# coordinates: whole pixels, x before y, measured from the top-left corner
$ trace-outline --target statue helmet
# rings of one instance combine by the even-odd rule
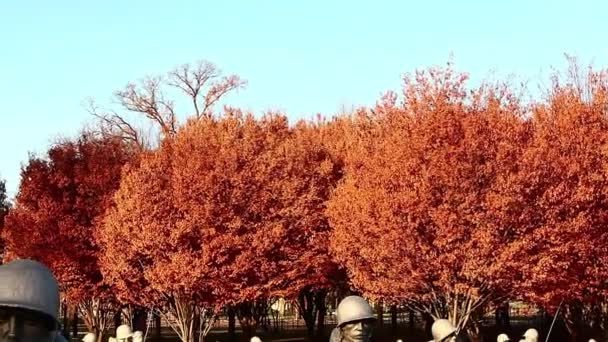
[[[526,331],[523,336],[528,340],[537,341],[539,336],[539,334],[537,330],[533,328],[531,328]]]
[[[588,342],[596,342],[596,340],[592,338],[591,339],[590,338]]]
[[[338,306],[337,311],[337,325],[340,326],[350,322],[365,320],[375,320],[374,312],[372,308],[366,300],[359,296],[348,296],[341,301]]]
[[[432,334],[434,341],[441,341],[453,334],[458,330],[454,326],[449,320],[445,319],[437,319],[433,324],[431,328]]]
[[[58,282],[49,269],[45,266],[37,261],[23,259],[19,259],[0,266],[0,277],[3,281],[0,284],[0,307],[4,307],[24,309],[40,313],[52,320],[53,324],[57,325],[58,320],[60,300],[59,297],[59,286]]]
[[[83,337],[82,341],[85,342],[95,342],[96,340],[96,335],[93,333],[88,333]]]
[[[510,341],[510,340],[507,334],[501,333],[503,334],[498,335],[497,338],[497,342],[503,342]]]
[[[139,341],[139,342],[143,341],[144,337],[144,336],[143,332],[138,330],[133,333],[133,341],[135,342]]]
[[[131,327],[128,325],[120,325],[116,330],[116,338],[117,340],[121,340],[129,338],[133,336],[133,333]]]
[[[250,341],[251,342],[262,342],[262,341],[259,337],[255,336],[251,338]]]

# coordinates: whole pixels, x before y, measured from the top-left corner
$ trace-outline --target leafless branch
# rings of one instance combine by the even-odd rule
[[[148,118],[158,124],[163,134],[168,136],[176,134],[176,123],[177,119],[174,110],[174,105],[172,101],[166,101],[161,89],[162,79],[159,77],[147,77],[141,81],[140,87],[130,82],[124,89],[115,93],[115,95],[121,105],[129,111],[143,114]]]
[[[226,94],[231,91],[244,87],[246,85],[246,81],[242,80],[236,75],[233,75],[226,77],[219,82],[212,85],[205,97],[204,104],[204,108],[202,114],[203,115],[207,116],[211,115],[211,110],[214,105]]]

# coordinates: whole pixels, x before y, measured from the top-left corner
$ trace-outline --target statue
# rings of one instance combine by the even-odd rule
[[[134,335],[130,326],[128,325],[120,325],[116,330],[116,334],[115,339],[116,337],[117,342],[121,342],[132,341]]]
[[[503,334],[498,335],[497,338],[497,342],[505,342],[510,341],[510,339],[507,334],[501,333]]]
[[[48,342],[59,341],[58,335],[59,327],[58,319],[59,311],[59,286],[57,281],[50,270],[40,263],[32,260],[16,260],[0,266],[0,342]]]
[[[358,296],[350,296],[343,299],[338,306],[337,311],[337,326],[332,332],[330,339],[331,342],[369,342],[372,336],[373,328],[376,319],[374,316],[373,310],[366,300]]]
[[[96,342],[96,335],[93,333],[87,333],[82,339],[83,342]]]
[[[135,331],[133,334],[133,342],[143,342],[144,340],[144,335],[142,331]]]
[[[456,340],[457,330],[454,326],[449,320],[445,319],[437,319],[433,324],[431,328],[433,339],[432,341],[437,342],[455,342]]]
[[[531,328],[526,331],[523,336],[524,337],[524,341],[529,342],[538,342],[539,333],[538,332],[536,329]]]

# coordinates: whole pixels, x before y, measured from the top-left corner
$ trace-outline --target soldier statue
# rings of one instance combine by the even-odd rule
[[[0,342],[58,342],[63,340],[58,332],[59,328],[58,318],[59,310],[59,289],[58,282],[49,269],[36,261],[28,260],[16,260],[0,266]]]
[[[369,342],[372,336],[374,324],[376,319],[373,310],[366,300],[358,296],[350,296],[343,299],[338,306],[337,311],[337,327],[333,329],[329,342]]]

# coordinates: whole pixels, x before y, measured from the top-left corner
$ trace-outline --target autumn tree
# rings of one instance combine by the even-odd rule
[[[93,236],[99,225],[102,215],[111,202],[113,193],[120,183],[121,168],[133,155],[121,140],[113,139],[99,139],[85,134],[73,141],[64,141],[52,146],[44,157],[31,156],[28,163],[21,171],[21,181],[13,210],[7,216],[3,233],[8,253],[13,257],[30,258],[38,260],[49,266],[60,282],[63,294],[68,301],[77,306],[89,330],[96,333],[100,341],[109,321],[107,310],[113,300],[111,284],[105,282],[99,268],[98,257],[99,248]]]
[[[246,86],[246,82],[236,75],[223,76],[221,71],[214,63],[202,60],[194,64],[184,64],[175,68],[166,74],[157,76],[148,76],[136,83],[129,83],[122,89],[114,93],[115,100],[120,106],[120,110],[106,109],[101,108],[91,99],[88,104],[88,110],[97,120],[95,130],[105,136],[118,137],[135,144],[142,149],[147,149],[158,145],[159,141],[164,137],[174,136],[181,124],[180,119],[189,118],[199,119],[212,116],[214,108],[227,94]],[[186,102],[190,102],[192,106],[191,111],[179,114],[178,104],[184,101],[172,96],[175,90],[186,97]],[[145,124],[141,125],[142,120],[152,124],[147,130]],[[135,118],[128,115],[134,114]],[[158,138],[153,137],[158,133]]]
[[[6,184],[4,180],[0,179],[0,264],[2,264],[4,256],[4,243],[2,238],[2,234],[4,227],[4,218],[8,213],[10,205],[9,204],[6,192]]]
[[[145,156],[140,167],[129,170],[116,197],[116,208],[108,215],[101,239],[108,251],[105,257],[106,275],[118,283],[127,296],[146,293],[151,305],[161,305],[164,315],[174,322],[174,328],[185,342],[192,340],[194,310],[198,307],[217,307],[226,304],[235,304],[243,327],[254,330],[265,310],[265,301],[273,296],[297,294],[301,289],[320,287],[329,282],[329,275],[335,266],[327,254],[328,225],[323,213],[324,204],[339,174],[330,156],[304,129],[295,131],[289,127],[285,116],[270,114],[258,120],[237,111],[229,111],[221,118],[207,117],[192,121],[172,139],[164,141],[160,150]],[[131,242],[121,238],[130,235]],[[123,253],[111,253],[118,249]]]
[[[328,205],[328,214],[334,231],[331,246],[335,258],[346,266],[352,284],[369,297],[390,302],[404,302],[409,308],[436,318],[449,318],[458,328],[466,328],[472,335],[476,334],[476,316],[484,312],[490,303],[506,294],[510,284],[507,277],[501,277],[501,266],[496,260],[509,238],[505,227],[497,226],[487,215],[486,209],[496,190],[509,175],[516,171],[517,161],[526,145],[529,134],[518,98],[511,93],[508,86],[488,83],[473,91],[466,90],[466,74],[457,73],[449,66],[445,68],[434,68],[404,77],[403,102],[398,105],[395,93],[388,93],[368,115],[367,133],[358,135],[360,143],[346,167],[347,173]]]
[[[518,172],[513,174],[500,190],[491,212],[496,213],[496,220],[507,226],[513,227],[511,234],[518,237],[505,249],[503,256],[505,267],[513,277],[522,280],[514,284],[518,296],[546,308],[553,313],[563,301],[562,312],[572,341],[581,339],[580,333],[585,327],[584,314],[599,310],[601,315],[594,321],[603,325],[602,308],[606,299],[606,287],[608,248],[608,154],[608,119],[605,112],[608,107],[608,71],[581,70],[575,60],[571,60],[567,76],[555,75],[546,100],[534,105],[531,120],[533,136],[521,159]]]

